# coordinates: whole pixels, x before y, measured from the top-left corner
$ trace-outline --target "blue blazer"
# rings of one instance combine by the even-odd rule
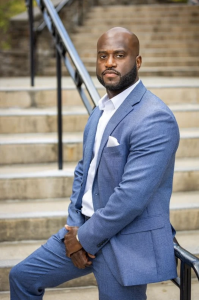
[[[83,158],[78,164],[75,170],[75,175],[67,224],[71,226],[79,226],[78,237],[84,249],[91,254],[96,254],[101,249],[108,266],[117,280],[124,286],[144,284],[166,280],[176,277],[176,264],[174,255],[172,231],[169,219],[169,205],[172,189],[175,155],[179,142],[179,130],[175,118],[169,108],[157,97],[146,89],[141,81],[124,101],[112,117],[107,125],[103,135],[99,151],[92,193],[95,214],[85,223],[80,211],[89,167],[92,157],[93,148],[98,121],[102,113],[97,106],[92,113],[85,128],[83,143]],[[120,145],[113,147],[106,147],[107,142],[110,135],[116,138]]]

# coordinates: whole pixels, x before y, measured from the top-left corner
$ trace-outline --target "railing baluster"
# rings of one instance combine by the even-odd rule
[[[28,7],[29,23],[29,35],[30,53],[30,72],[31,82],[31,86],[34,86],[34,77],[35,73],[34,66],[34,38],[33,21],[33,1],[31,0],[26,0],[26,6]]]
[[[180,275],[181,280],[180,285],[180,300],[191,300],[191,268],[182,261],[181,260]]]
[[[61,80],[61,59],[59,51],[56,48],[56,62],[57,80],[57,117],[58,135],[58,166],[59,170],[62,170],[63,168],[63,163],[62,138],[62,99]]]
[[[84,19],[83,13],[84,15],[83,8],[83,0],[78,0],[78,25],[81,26],[83,25],[83,17]]]

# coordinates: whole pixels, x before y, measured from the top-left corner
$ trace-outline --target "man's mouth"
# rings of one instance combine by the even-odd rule
[[[112,76],[116,76],[120,75],[119,72],[118,72],[114,70],[106,70],[102,72],[102,76],[106,75],[112,77]]]

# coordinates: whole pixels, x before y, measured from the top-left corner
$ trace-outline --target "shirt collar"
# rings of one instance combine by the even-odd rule
[[[140,81],[140,78],[139,80],[128,88],[114,97],[110,99],[106,93],[99,101],[98,105],[100,110],[117,110],[118,108],[123,102],[129,94],[130,94]]]

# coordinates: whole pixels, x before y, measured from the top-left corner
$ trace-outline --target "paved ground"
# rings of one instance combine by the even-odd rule
[[[44,300],[79,300],[98,300],[98,292],[96,287],[87,287],[85,288],[62,289],[59,289],[47,290],[45,296],[44,295]],[[147,300],[178,300],[180,299],[180,295],[179,290],[174,284],[170,282],[165,283],[156,284],[152,284],[148,285]],[[198,300],[199,298],[199,283],[195,280],[193,280],[192,285],[192,295],[191,300]],[[6,292],[0,294],[0,299],[3,300],[9,300],[9,294],[10,293]]]

